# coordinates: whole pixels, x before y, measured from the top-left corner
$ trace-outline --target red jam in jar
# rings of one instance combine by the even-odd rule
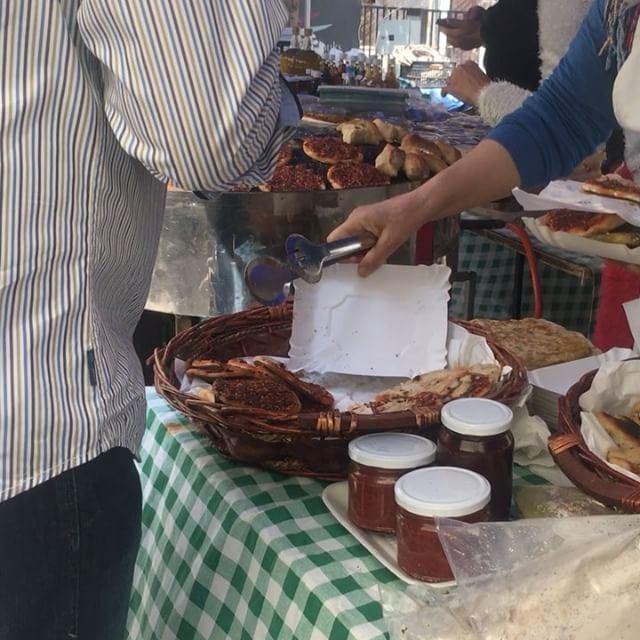
[[[436,458],[439,465],[465,468],[477,472],[486,478],[491,486],[491,496],[490,512],[493,520],[508,520],[510,515],[512,494],[514,440],[511,430],[514,415],[509,407],[489,399],[470,398],[455,400],[445,405],[441,413],[442,428],[439,433]]]
[[[464,469],[449,467],[432,467],[411,472],[399,479],[395,486],[396,512],[397,559],[399,567],[410,576],[426,582],[439,582],[452,581],[454,577],[441,544],[437,531],[436,518],[449,518],[468,523],[489,521],[489,506],[491,489],[488,481],[477,473]]]
[[[349,471],[348,512],[350,521],[363,529],[394,534],[396,525],[394,486],[399,477],[415,469],[429,465],[434,462],[436,446],[433,442],[417,435],[398,433],[383,433],[363,436],[353,440],[349,445],[349,456],[351,460]]]

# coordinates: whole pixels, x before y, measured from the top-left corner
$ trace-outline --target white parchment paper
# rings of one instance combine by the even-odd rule
[[[625,362],[609,363],[600,368],[593,381],[591,388],[580,397],[579,403],[582,410],[581,417],[581,433],[589,449],[608,465],[623,474],[640,482],[640,476],[607,461],[606,456],[608,451],[616,445],[601,425],[593,413],[597,411],[604,411],[613,415],[629,415],[633,406],[640,398],[640,360],[634,360]]]

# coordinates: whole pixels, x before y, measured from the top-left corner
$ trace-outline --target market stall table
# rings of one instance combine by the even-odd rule
[[[221,456],[185,417],[171,409],[152,389],[148,390],[147,428],[141,450],[140,470],[143,494],[143,526],[141,548],[137,562],[128,625],[130,639],[140,640],[281,639],[381,640],[386,637],[378,591],[379,583],[403,589],[405,585],[385,568],[338,523],[324,505],[321,495],[326,483],[303,478],[285,476],[239,465]],[[539,484],[545,482],[516,467],[516,484]]]

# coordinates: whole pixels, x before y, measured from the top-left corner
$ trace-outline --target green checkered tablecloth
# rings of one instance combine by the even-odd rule
[[[149,389],[147,430],[142,444],[140,470],[143,492],[143,526],[141,548],[137,562],[128,625],[130,640],[290,640],[381,640],[386,637],[378,591],[379,583],[402,589],[405,585],[386,569],[337,522],[325,506],[320,495],[326,484],[309,479],[288,477],[235,464],[217,453],[186,420]],[[541,483],[539,479],[516,468],[517,484]]]
[[[602,259],[590,256],[585,256],[545,245],[544,250],[561,258],[586,267],[592,272],[593,277],[583,282],[570,274],[546,264],[538,265],[544,305],[544,317],[574,331],[578,331],[588,336],[592,333],[598,303],[602,265]],[[512,317],[511,303],[514,284],[513,278],[515,253],[511,249],[470,231],[462,231],[459,241],[458,270],[477,273],[475,310],[474,317],[507,319]],[[523,292],[522,317],[533,314],[533,294],[529,269],[525,263],[523,282]],[[452,289],[450,313],[453,318],[463,318],[464,285],[455,284]],[[541,247],[540,243],[532,239],[534,246]],[[506,235],[513,235],[506,231],[501,231]]]

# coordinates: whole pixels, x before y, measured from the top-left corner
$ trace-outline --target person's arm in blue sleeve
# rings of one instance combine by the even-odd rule
[[[453,165],[439,173],[417,189],[382,202],[359,207],[352,212],[347,220],[330,234],[329,239],[333,240],[369,232],[378,238],[376,245],[364,256],[359,266],[360,275],[367,275],[376,269],[414,233],[424,224],[450,216],[508,195],[515,186],[541,186],[550,180],[570,174],[577,165],[607,138],[615,123],[612,105],[612,94],[615,72],[606,70],[604,57],[599,55],[606,38],[604,14],[605,0],[597,0],[570,49],[553,76],[517,111],[506,119],[492,132],[491,136]]]
[[[569,175],[582,159],[594,152],[609,136],[615,125],[612,98],[615,70],[605,70],[605,54],[599,54],[607,37],[605,19],[605,0],[596,0],[580,30],[565,56],[553,74],[532,97],[528,99],[520,109],[504,119],[488,136],[502,145],[511,156],[519,172],[523,187],[541,186],[553,179]]]

